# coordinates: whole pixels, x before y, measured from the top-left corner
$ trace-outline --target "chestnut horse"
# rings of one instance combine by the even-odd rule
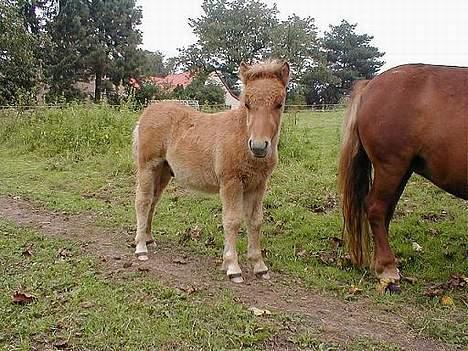
[[[394,255],[389,245],[388,236],[389,225],[396,205],[412,172],[416,172],[446,191],[463,199],[468,199],[468,148],[468,68],[414,64],[392,68],[369,81],[360,81],[355,85],[344,125],[344,134],[340,160],[339,179],[345,225],[344,236],[353,262],[358,265],[369,264],[369,223],[374,239],[374,252],[373,267],[378,278],[383,282],[398,289],[397,283],[400,278]]]
[[[134,152],[137,169],[136,208],[137,226],[135,255],[141,260],[148,260],[147,243],[152,242],[151,225],[155,207],[163,191],[173,176],[182,186],[205,192],[219,193],[223,207],[224,247],[222,268],[233,282],[243,282],[236,246],[236,240],[243,215],[246,222],[248,234],[248,258],[252,264],[254,273],[259,277],[269,279],[268,269],[263,260],[260,244],[262,217],[262,202],[268,180],[277,163],[278,157],[277,151],[283,108],[290,71],[288,63],[274,61],[249,66],[243,63],[240,67],[240,77],[244,86],[239,108],[233,110],[211,114],[202,113],[190,108],[171,103],[160,103],[149,106],[143,113],[134,131]]]

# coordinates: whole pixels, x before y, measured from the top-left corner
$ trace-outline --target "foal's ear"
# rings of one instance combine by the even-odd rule
[[[241,81],[245,84],[246,82],[246,73],[251,67],[247,64],[245,62],[241,62],[240,67],[239,73]]]
[[[290,67],[288,62],[284,62],[281,67],[278,73],[279,73],[279,76],[285,87],[286,86],[287,86],[289,80],[290,74]]]

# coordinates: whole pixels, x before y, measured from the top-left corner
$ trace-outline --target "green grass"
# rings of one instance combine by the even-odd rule
[[[391,244],[396,254],[401,260],[404,275],[416,278],[416,284],[402,283],[403,293],[398,296],[381,296],[375,292],[375,281],[369,272],[349,267],[340,250],[334,251],[330,237],[341,237],[342,221],[336,188],[337,157],[339,145],[342,111],[334,112],[302,113],[285,117],[280,146],[280,162],[271,180],[265,202],[264,244],[268,264],[276,271],[299,277],[308,285],[343,298],[360,298],[347,296],[348,287],[353,284],[363,289],[362,296],[370,296],[377,308],[390,309],[397,313],[409,305],[418,311],[407,320],[417,330],[455,344],[467,343],[467,321],[459,317],[468,314],[466,289],[446,292],[456,301],[453,308],[442,307],[436,298],[428,298],[421,295],[428,284],[447,281],[452,273],[468,273],[468,230],[467,203],[447,194],[420,177],[413,176],[408,185],[396,210],[396,216],[391,226]],[[51,209],[77,213],[88,212],[99,213],[102,226],[132,230],[134,226],[133,196],[134,190],[134,179],[131,155],[131,132],[138,115],[128,110],[117,111],[106,107],[76,107],[55,111],[46,110],[25,116],[7,115],[0,116],[0,193],[18,195]],[[159,205],[154,228],[156,239],[171,240],[186,245],[199,254],[220,256],[223,242],[221,227],[221,206],[218,198],[183,192],[176,185],[171,184]],[[197,226],[202,229],[201,240],[182,241],[184,231]],[[246,245],[245,235],[241,235],[239,247],[241,253],[245,253]],[[423,247],[423,252],[415,252],[412,247],[414,241]]]

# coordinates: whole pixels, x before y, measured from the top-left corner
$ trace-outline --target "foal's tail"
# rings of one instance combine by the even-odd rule
[[[343,138],[340,157],[339,168],[339,187],[341,195],[342,205],[344,220],[343,237],[351,257],[353,263],[360,266],[369,264],[370,247],[369,226],[367,219],[365,208],[365,199],[370,187],[372,166],[370,161],[364,149],[359,136],[357,123],[359,108],[363,91],[369,81],[360,81],[355,84],[343,125]]]

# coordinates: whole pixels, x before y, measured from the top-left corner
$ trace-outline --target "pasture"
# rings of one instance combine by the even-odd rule
[[[468,343],[468,300],[466,276],[468,271],[468,204],[443,192],[420,177],[412,177],[398,205],[390,230],[390,239],[404,277],[401,295],[382,295],[376,291],[376,280],[367,270],[352,268],[341,244],[342,220],[336,186],[337,160],[343,111],[313,112],[291,112],[285,113],[279,149],[280,161],[270,181],[265,201],[264,254],[272,273],[271,282],[261,282],[250,276],[245,283],[234,287],[216,267],[221,261],[223,241],[219,198],[185,191],[171,182],[157,209],[153,229],[157,246],[150,246],[150,260],[145,263],[135,262],[131,245],[135,232],[133,162],[131,156],[131,135],[138,113],[123,107],[73,105],[62,109],[41,109],[19,113],[13,110],[0,111],[0,316],[0,348],[7,350],[51,349],[148,350],[296,349],[319,350],[462,350]],[[14,291],[35,295],[35,299],[27,305],[11,304]],[[245,230],[241,231],[239,246],[241,266],[247,268]],[[272,314],[255,316],[248,307],[269,310]]]

